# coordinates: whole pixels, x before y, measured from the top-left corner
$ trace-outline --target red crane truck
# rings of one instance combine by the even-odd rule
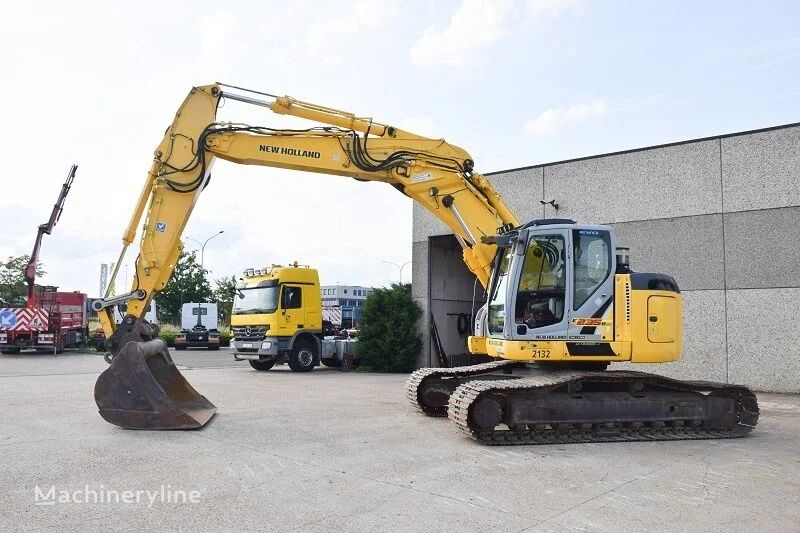
[[[86,339],[86,319],[87,315],[86,294],[78,292],[58,292],[56,287],[42,287],[38,292],[35,284],[36,272],[43,235],[50,235],[61,215],[67,195],[72,185],[78,165],[72,165],[49,219],[46,223],[39,226],[33,250],[25,270],[25,279],[27,287],[27,299],[25,308],[0,308],[0,350],[3,354],[18,353],[23,349],[51,350],[55,353],[60,353],[65,349],[83,344]]]

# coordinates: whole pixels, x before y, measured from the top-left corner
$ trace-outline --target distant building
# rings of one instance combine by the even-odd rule
[[[361,315],[365,299],[374,291],[371,287],[341,285],[321,286],[321,293],[323,312],[323,319],[329,320],[338,326],[345,328],[359,327]]]

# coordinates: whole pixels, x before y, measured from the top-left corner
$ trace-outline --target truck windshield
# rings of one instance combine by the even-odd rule
[[[233,302],[233,314],[249,314],[272,313],[277,309],[278,295],[278,286],[272,287],[255,287],[238,289]]]

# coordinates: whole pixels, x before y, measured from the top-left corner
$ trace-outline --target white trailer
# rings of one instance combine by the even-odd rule
[[[181,334],[175,337],[175,349],[180,350],[185,350],[192,347],[205,348],[212,350],[219,350],[220,342],[218,327],[218,307],[216,303],[184,303],[181,312]]]
[[[181,316],[181,330],[191,330],[199,325],[208,330],[218,330],[218,307],[216,303],[184,303],[182,307]],[[198,324],[198,314],[200,318],[200,322]]]

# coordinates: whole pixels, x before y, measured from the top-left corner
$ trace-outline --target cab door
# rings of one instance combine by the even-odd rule
[[[613,341],[613,328],[608,324],[605,328],[601,324],[605,316],[609,321],[613,314],[613,305],[614,273],[616,269],[614,249],[610,230],[602,228],[579,228],[571,230],[571,277],[569,281],[571,296],[568,335],[570,339],[580,341]]]
[[[516,290],[510,291],[507,321],[511,325],[509,334],[511,339],[552,340],[565,339],[567,334],[569,298],[568,283],[569,276],[570,238],[569,230],[557,228],[544,228],[529,231],[527,241],[523,240],[514,249],[516,269]]]
[[[300,328],[304,326],[303,292],[302,286],[298,285],[284,284],[281,288],[280,305],[278,323],[278,332],[279,336],[291,336]]]

